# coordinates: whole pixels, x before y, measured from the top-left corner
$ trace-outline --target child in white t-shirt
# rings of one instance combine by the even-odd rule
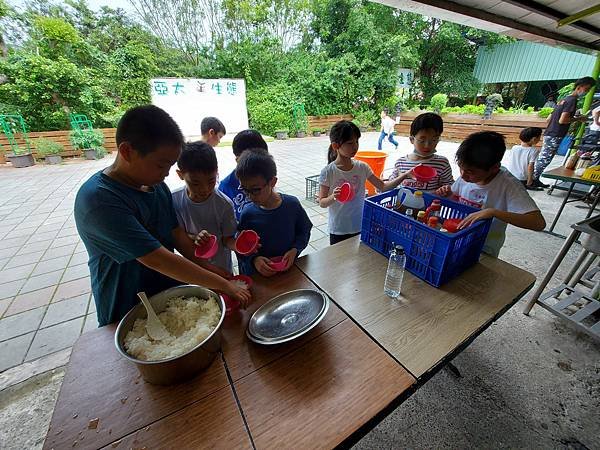
[[[518,227],[538,231],[543,230],[546,224],[542,214],[521,183],[505,169],[500,166],[506,148],[504,138],[501,134],[494,132],[480,132],[469,135],[456,152],[456,159],[462,176],[451,186],[445,186],[436,191],[437,195],[446,196],[453,195],[459,202],[482,209],[466,217],[458,227],[464,228],[479,220],[493,218],[491,227],[485,243],[483,251],[497,257],[505,239],[505,231],[508,223]]]
[[[329,208],[329,222],[330,244],[332,245],[359,234],[361,230],[363,208],[365,196],[365,181],[369,181],[380,191],[387,191],[400,185],[401,179],[385,182],[375,176],[369,166],[364,162],[352,159],[358,151],[361,133],[358,127],[352,122],[343,120],[336,123],[330,130],[330,138],[331,144],[328,151],[328,165],[322,169],[319,180],[320,186],[319,205],[324,208]],[[343,203],[337,200],[341,191],[341,187],[345,182],[350,183],[355,196],[349,201]]]
[[[542,129],[537,127],[528,127],[521,131],[519,137],[522,144],[513,146],[512,149],[505,153],[504,161],[504,165],[515,178],[522,182],[528,190],[542,190],[542,188],[535,186],[533,182],[534,178],[534,165],[540,150],[534,147],[541,140]]]

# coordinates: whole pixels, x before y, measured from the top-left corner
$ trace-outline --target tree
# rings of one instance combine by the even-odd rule
[[[0,96],[6,103],[17,106],[30,127],[35,130],[56,129],[63,129],[68,128],[68,113],[73,112],[84,112],[90,115],[99,117],[103,111],[90,111],[89,105],[103,105],[107,109],[110,105],[103,100],[103,94],[101,90],[88,81],[89,77],[85,69],[80,68],[63,57],[59,57],[55,60],[42,56],[30,54],[14,54],[0,62],[0,72],[6,74],[7,82],[0,86]]]
[[[223,19],[221,0],[131,0],[132,4],[147,27],[159,36],[165,46],[171,46],[179,49],[192,64],[197,65],[201,62],[203,49],[212,46],[222,44],[224,40],[222,23]]]
[[[158,73],[158,68],[155,63],[154,57],[150,50],[143,44],[135,41],[131,41],[124,46],[114,51],[110,57],[108,68],[109,85],[118,103],[124,108],[128,108],[150,102],[150,87],[149,80]]]

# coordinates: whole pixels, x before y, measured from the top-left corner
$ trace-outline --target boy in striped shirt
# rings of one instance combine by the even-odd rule
[[[437,145],[443,130],[443,120],[439,115],[432,113],[425,113],[416,117],[411,124],[410,135],[410,140],[414,147],[413,152],[405,156],[401,157],[396,161],[394,170],[390,176],[390,180],[400,178],[403,180],[401,186],[413,188],[425,191],[433,191],[447,185],[452,185],[454,181],[450,164],[447,158],[435,154]],[[431,180],[426,182],[416,180],[412,171],[417,165],[425,165],[437,169],[437,176]]]

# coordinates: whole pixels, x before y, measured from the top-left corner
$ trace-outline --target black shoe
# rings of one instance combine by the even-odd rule
[[[543,191],[543,189],[544,188],[533,185],[525,185],[525,186],[527,190],[538,191]]]
[[[548,184],[542,183],[539,179],[535,179],[532,184],[533,187],[546,188],[550,187],[549,186]]]

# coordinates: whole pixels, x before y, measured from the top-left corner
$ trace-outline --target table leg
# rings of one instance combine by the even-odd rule
[[[523,311],[524,315],[528,315],[530,311],[544,290],[569,250],[580,234],[582,232],[575,230],[573,230],[563,244],[563,245],[554,259],[544,278],[536,289],[527,303]]]
[[[596,192],[596,196],[585,218],[586,219],[588,219],[592,214],[594,212],[597,205],[600,199],[600,192]]]
[[[559,219],[570,196],[575,185],[575,182],[572,182],[566,195],[548,231],[550,233],[552,233]]]

